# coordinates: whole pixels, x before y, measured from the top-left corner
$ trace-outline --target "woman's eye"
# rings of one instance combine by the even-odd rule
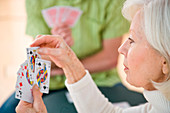
[[[130,44],[134,43],[134,40],[129,37],[128,39]]]

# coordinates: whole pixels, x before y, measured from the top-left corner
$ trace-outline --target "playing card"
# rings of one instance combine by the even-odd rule
[[[23,77],[21,71],[22,73],[22,69],[20,68],[17,73],[18,76],[17,77],[16,88],[15,86],[16,89],[15,94],[15,98],[20,99],[22,99],[23,95],[22,88],[23,90],[23,78],[24,74]]]
[[[30,47],[32,48],[27,48],[27,58],[28,62],[27,60],[28,64],[28,67],[27,67],[29,71],[29,76],[31,77],[31,81],[32,80],[35,70],[35,59],[37,58],[41,58],[41,56],[37,53],[37,49],[40,47]]]
[[[82,11],[80,9],[71,7],[71,9],[70,7],[68,12],[70,13],[66,16],[68,17],[64,20],[65,23],[71,27],[75,26],[75,25],[79,19],[82,13]]]
[[[17,79],[15,88],[17,88],[18,83],[19,85],[20,78],[22,78],[21,71],[23,70],[20,68],[17,73]]]
[[[28,64],[28,60],[27,60],[22,64],[20,65],[22,70],[24,71],[25,69],[27,72],[26,76],[27,75],[26,77],[29,77],[29,79],[32,83],[34,80],[33,81],[34,77],[33,76],[35,75],[30,74],[29,71]]]
[[[57,20],[58,18],[57,23],[66,23],[69,27],[73,27],[79,19],[82,13],[82,11],[80,9],[69,6],[58,6],[57,9],[58,7]]]
[[[32,90],[33,82],[31,83],[28,78],[26,74],[27,74],[27,70],[22,70],[22,68],[19,75],[20,75],[19,80],[17,80],[16,89],[16,91],[15,98],[23,100],[28,102],[31,103],[33,102]]]
[[[58,8],[57,10],[56,6],[42,10],[42,14],[44,18],[44,19],[46,22],[48,26],[48,27],[53,28],[56,23],[56,19],[57,21],[56,16],[58,12]]]
[[[73,7],[69,6],[56,6],[52,7],[45,9],[42,10],[42,14],[44,18],[44,19],[49,27],[52,28],[56,25],[63,23],[69,24],[68,25],[69,27],[73,27],[76,24],[80,17],[82,13],[82,11],[78,8]]]
[[[65,21],[68,16],[71,9],[70,7],[66,6],[60,6],[56,7],[58,10],[58,12],[56,16],[57,18],[57,23],[59,24],[65,22]]]
[[[49,61],[44,60],[40,59],[36,59],[35,63],[36,61],[35,68],[35,74],[34,78],[35,76],[34,80],[36,81],[34,81],[39,87],[41,92],[44,93],[49,93],[49,84],[50,76],[51,62]]]
[[[20,99],[26,101],[30,103],[34,103],[33,102],[32,88],[35,83],[39,85],[40,89],[40,91],[44,93],[48,93],[49,91],[49,80],[50,74],[51,62],[49,61],[44,60],[40,59],[38,59],[42,57],[37,53],[37,49],[40,47],[34,47],[30,48],[27,48],[27,60],[25,62],[20,65],[21,66],[17,73],[17,75],[16,90],[15,98]],[[38,65],[38,63],[42,64],[40,65],[42,66]],[[34,73],[37,71],[37,74]],[[37,63],[37,66],[39,67],[36,67],[36,65]]]
[[[15,98],[18,99],[22,99],[23,92],[22,94],[21,88],[16,88],[15,94]]]
[[[23,70],[27,69],[27,67],[28,61],[26,59],[25,62],[20,65],[21,69]]]

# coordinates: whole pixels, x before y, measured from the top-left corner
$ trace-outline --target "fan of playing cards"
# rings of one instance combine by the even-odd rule
[[[17,75],[16,90],[15,98],[23,100],[28,102],[31,103],[33,102],[32,89],[33,85],[36,84],[39,86],[41,92],[44,93],[48,93],[49,91],[49,83],[50,75],[51,63],[50,61],[39,59],[42,57],[37,53],[37,49],[40,47],[33,47],[31,48],[27,48],[27,59],[21,66],[17,73],[18,77]]]
[[[66,23],[69,27],[73,27],[79,19],[82,13],[82,11],[80,9],[69,6],[56,6],[42,10],[42,14],[48,26],[48,27],[53,28],[54,26],[59,24],[60,23]]]

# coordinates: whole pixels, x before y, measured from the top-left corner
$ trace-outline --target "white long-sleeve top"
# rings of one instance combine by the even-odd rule
[[[170,113],[170,101],[169,101],[162,95],[160,91],[157,90],[153,91],[149,91],[145,90],[143,93],[148,102],[145,104],[133,107],[127,108],[125,109],[113,106],[111,102],[109,102],[107,98],[104,97],[104,96],[97,87],[95,83],[93,81],[88,71],[86,71],[86,75],[80,80],[77,82],[73,84],[68,84],[66,79],[65,84],[73,100],[75,106],[78,112],[79,113]]]

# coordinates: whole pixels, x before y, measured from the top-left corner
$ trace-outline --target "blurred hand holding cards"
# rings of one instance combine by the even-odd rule
[[[42,10],[42,14],[49,28],[53,28],[56,25],[63,23],[67,24],[70,27],[74,27],[75,23],[76,24],[80,17],[82,13],[83,12],[79,9],[74,7],[68,6],[55,6],[53,7],[52,7]]]
[[[33,103],[32,88],[34,84],[37,84],[39,87],[41,92],[44,93],[49,93],[49,82],[50,78],[51,62],[46,60],[42,60],[40,55],[37,53],[37,49],[40,47],[30,47],[32,48],[27,48],[27,60],[22,64],[21,64],[20,68],[17,73],[16,91],[15,98],[20,99],[26,101],[30,103]]]

